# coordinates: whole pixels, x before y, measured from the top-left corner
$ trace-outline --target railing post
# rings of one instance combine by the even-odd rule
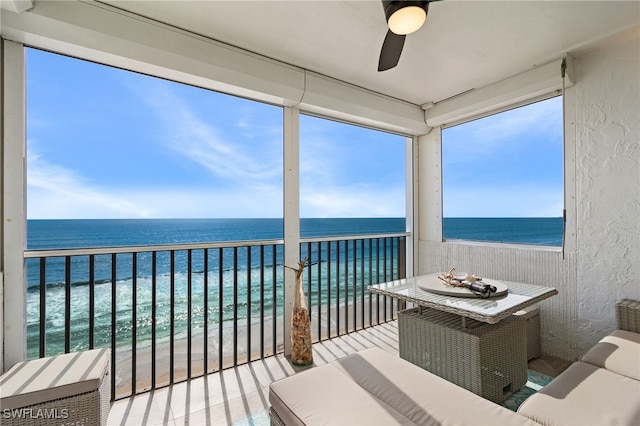
[[[406,278],[406,273],[407,257],[406,257],[408,238],[397,238],[398,244],[398,256],[397,258],[398,276],[399,279]]]

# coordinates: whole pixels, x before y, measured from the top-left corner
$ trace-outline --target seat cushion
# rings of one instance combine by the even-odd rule
[[[634,379],[640,380],[640,333],[636,333],[622,330],[615,330],[614,332],[600,340],[600,342],[590,349],[581,359],[582,361]]]
[[[10,409],[26,407],[50,401],[93,391],[97,391],[103,379],[108,372],[110,357],[110,349],[96,349],[87,351],[66,354],[22,362],[15,365],[1,376],[0,381],[2,409]]]
[[[576,362],[541,390],[527,399],[518,409],[518,413],[526,416],[544,425],[640,425],[640,382],[584,362]]]
[[[388,405],[369,394],[331,364],[313,368],[270,384],[269,400],[273,409],[287,426],[302,425],[407,425],[414,424]]]
[[[396,356],[390,354],[378,348],[371,348],[338,360],[333,363],[353,381],[376,398],[384,402],[416,424],[426,425],[435,424],[468,425],[534,425],[532,421],[435,375]]]

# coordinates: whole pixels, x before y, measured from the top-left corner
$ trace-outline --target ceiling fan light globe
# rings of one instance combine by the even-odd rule
[[[404,7],[396,11],[389,17],[388,22],[389,29],[396,34],[401,35],[405,35],[410,34],[418,30],[424,23],[426,19],[426,11],[422,8],[418,6],[410,6]]]

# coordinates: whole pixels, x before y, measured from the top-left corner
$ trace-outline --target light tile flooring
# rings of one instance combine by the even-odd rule
[[[305,369],[295,367],[282,355],[278,355],[196,379],[117,401],[112,406],[108,420],[108,425],[223,425],[256,426],[268,425],[268,388],[270,383]],[[322,365],[352,353],[371,347],[377,346],[394,355],[398,355],[398,334],[397,321],[394,321],[319,343],[314,344],[314,365]],[[529,368],[547,375],[555,377],[568,366],[569,362],[555,358],[543,356],[530,362]]]
[[[270,383],[305,369],[294,367],[282,354],[229,369],[185,382],[113,402],[108,421],[108,425],[181,425],[185,424],[204,425],[247,425],[256,426],[268,423],[268,388]],[[352,353],[376,346],[396,355],[398,351],[397,320],[326,341],[314,344],[314,365],[322,365]]]

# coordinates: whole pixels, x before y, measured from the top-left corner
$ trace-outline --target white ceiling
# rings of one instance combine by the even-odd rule
[[[640,1],[520,1],[447,0],[431,4],[426,24],[417,32],[408,36],[397,68],[383,72],[377,72],[377,63],[381,45],[387,29],[381,2],[377,0],[345,1],[200,1],[184,0],[162,1],[142,1],[104,0],[108,4],[284,62],[420,105],[431,101],[436,102],[474,88],[479,88],[564,56],[567,52],[578,55],[593,45],[611,36],[626,31],[636,38],[640,32]]]

